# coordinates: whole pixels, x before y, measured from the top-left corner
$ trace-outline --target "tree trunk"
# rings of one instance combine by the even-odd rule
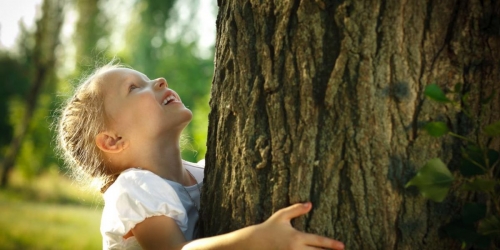
[[[98,0],[77,0],[73,2],[78,13],[78,20],[75,26],[76,30],[73,34],[73,38],[72,40],[75,46],[75,59],[77,71],[83,72],[93,66],[91,62],[97,59],[102,59],[98,57],[98,53],[103,53],[109,45],[108,37],[110,32],[109,30],[112,22],[108,19],[99,6],[104,1]]]
[[[0,163],[1,178],[0,181],[0,188],[4,188],[8,185],[10,171],[13,169],[17,156],[21,148],[23,140],[28,130],[39,96],[48,76],[53,72],[55,64],[55,50],[59,42],[59,34],[62,24],[62,3],[58,0],[45,0],[42,7],[43,13],[43,17],[37,21],[37,30],[34,35],[35,42],[35,46],[33,50],[33,60],[34,70],[33,81],[26,99],[26,107],[18,133],[14,135],[4,158]]]
[[[298,229],[331,237],[343,241],[348,249],[449,249],[457,244],[447,239],[440,239],[438,228],[458,213],[464,198],[453,195],[440,204],[425,200],[414,188],[404,189],[405,184],[427,160],[438,156],[452,165],[459,157],[459,142],[448,138],[435,139],[420,130],[421,124],[431,120],[447,121],[455,132],[482,140],[470,130],[471,122],[455,109],[447,109],[426,99],[423,93],[424,87],[432,82],[451,90],[456,83],[462,83],[462,93],[470,91],[470,102],[475,113],[485,125],[500,118],[500,100],[498,90],[492,102],[480,110],[479,100],[497,87],[500,81],[500,1],[387,1],[383,0],[365,1],[281,1],[232,0],[219,2],[219,12],[217,21],[216,66],[212,87],[204,189],[202,199],[202,226],[205,236],[219,234],[263,221],[280,208],[296,202],[312,201],[314,209],[308,215],[294,220],[294,226]],[[498,150],[500,144],[497,140],[491,145]]]

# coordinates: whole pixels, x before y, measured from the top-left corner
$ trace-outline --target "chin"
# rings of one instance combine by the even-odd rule
[[[180,135],[181,131],[185,129],[192,119],[192,112],[188,109],[186,109],[181,112],[178,112],[174,115],[167,121],[163,125],[160,133],[161,133],[167,132],[167,134],[173,133],[171,132],[177,133]],[[173,132],[176,131],[178,132]]]
[[[185,125],[189,124],[189,122],[191,122],[193,116],[192,111],[186,108],[181,114],[178,115],[182,117],[180,117],[183,122],[185,122]]]

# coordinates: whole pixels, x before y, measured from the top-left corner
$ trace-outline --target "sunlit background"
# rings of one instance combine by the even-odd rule
[[[215,38],[215,22],[217,7],[214,0],[0,0],[0,186],[0,249],[99,249],[101,245],[99,226],[102,203],[98,193],[68,178],[67,171],[54,151],[53,134],[51,127],[56,118],[57,108],[81,78],[98,66],[117,58],[123,63],[146,74],[151,78],[164,77],[169,81],[169,86],[177,91],[194,115],[193,120],[185,131],[183,158],[192,162],[204,158],[209,109],[208,105],[210,85],[213,72],[213,58]]]

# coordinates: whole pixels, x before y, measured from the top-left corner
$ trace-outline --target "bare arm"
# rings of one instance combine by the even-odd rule
[[[268,249],[319,249],[323,248],[332,249],[343,249],[344,245],[338,241],[317,235],[300,232],[291,226],[290,220],[301,215],[305,214],[311,210],[311,203],[296,204],[280,210],[263,223],[238,230],[227,234],[195,240],[190,242],[185,242],[184,236],[172,218],[161,216],[151,217],[140,223],[133,230],[133,232],[139,242],[144,249],[181,249],[185,250],[192,249],[257,249],[261,250]]]
[[[139,223],[132,229],[133,234],[143,249],[180,249],[186,244],[186,240],[182,232],[176,223],[172,218],[165,216],[152,216]]]

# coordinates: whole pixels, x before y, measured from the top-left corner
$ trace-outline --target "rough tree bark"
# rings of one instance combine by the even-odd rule
[[[492,103],[480,110],[479,100],[500,85],[500,1],[422,1],[376,0],[370,1],[276,0],[272,1],[234,0],[220,1],[217,22],[216,65],[212,88],[205,184],[202,199],[202,226],[205,235],[219,234],[263,221],[276,210],[294,202],[313,201],[314,209],[310,214],[294,221],[296,228],[342,240],[349,249],[448,249],[456,243],[439,237],[439,228],[458,212],[464,197],[453,196],[442,203],[430,202],[421,197],[415,189],[405,189],[404,185],[427,160],[439,156],[452,165],[459,157],[459,143],[453,140],[431,138],[419,129],[422,123],[434,119],[447,121],[454,131],[471,136],[470,122],[462,114],[424,99],[423,90],[427,84],[436,83],[445,88],[452,88],[457,83],[463,83],[462,92],[470,91],[472,107],[485,125],[500,118],[500,100],[498,90]],[[499,149],[499,140],[492,142],[494,148]]]

